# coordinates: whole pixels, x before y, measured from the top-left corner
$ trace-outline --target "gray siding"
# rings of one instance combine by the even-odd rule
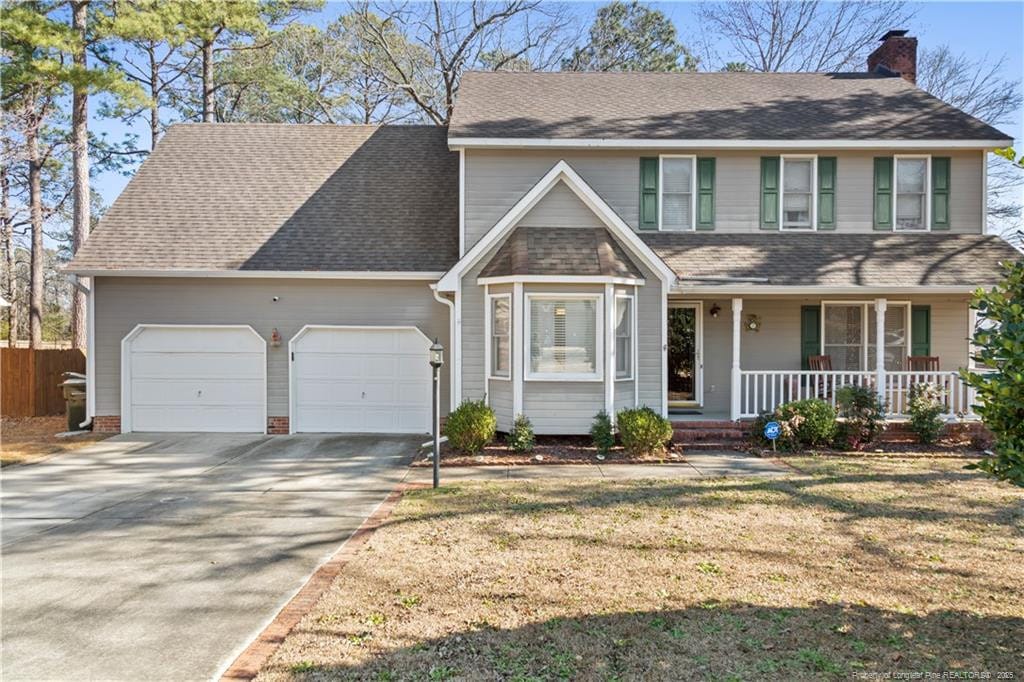
[[[634,380],[624,380],[622,381],[617,381],[614,390],[614,410],[617,412],[623,409],[634,407]]]
[[[499,431],[509,431],[514,418],[513,411],[512,382],[508,380],[502,380],[488,379],[489,390],[488,399],[490,405],[494,411],[497,419],[497,427]]]
[[[133,278],[96,278],[96,415],[120,415],[120,351],[122,339],[138,324],[247,324],[268,341],[275,326],[283,339],[281,347],[267,349],[268,416],[288,416],[288,342],[305,324],[415,326],[430,338],[436,337],[449,348],[449,309],[434,299],[427,282],[341,281],[305,279]],[[442,369],[441,396],[443,413],[447,413],[449,390],[448,370],[450,362]]]
[[[600,382],[529,382],[524,382],[524,413],[531,419],[536,434],[584,434],[588,432],[595,415],[604,408],[604,384]]]
[[[586,227],[593,228],[604,227],[604,222],[563,182],[559,182],[518,222],[518,226],[533,227]]]
[[[800,350],[800,308],[805,305],[819,305],[822,298],[798,298],[776,299],[750,298],[744,300],[743,318],[756,313],[762,320],[762,329],[758,332],[741,331],[741,367],[750,370],[799,370],[801,361]],[[730,390],[732,355],[732,320],[729,300],[706,299],[704,303],[704,365],[705,411],[727,413],[730,406]],[[939,357],[941,370],[954,370],[967,365],[969,307],[967,298],[927,296],[891,296],[892,301],[909,301],[915,305],[931,305],[932,354]],[[723,309],[717,320],[707,315],[711,305],[717,302]],[[864,298],[836,296],[824,300],[865,300]]]
[[[657,150],[631,151],[599,150],[466,150],[466,178],[466,246],[467,250],[491,227],[559,160],[564,159],[604,198],[620,217],[635,229],[638,222],[639,157],[659,155]],[[696,155],[717,158],[716,197],[716,230],[726,232],[759,232],[759,172],[761,156],[778,155],[778,151],[698,151]],[[837,230],[844,232],[867,232],[872,230],[873,157],[892,154],[890,149],[855,151],[819,151],[820,155],[837,157]],[[950,150],[933,154],[952,157],[951,232],[982,233],[983,180],[984,164],[980,151]],[[561,196],[539,213],[546,220],[565,217],[566,203]]]

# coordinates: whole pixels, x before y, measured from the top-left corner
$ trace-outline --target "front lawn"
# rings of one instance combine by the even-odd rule
[[[1024,493],[963,469],[963,461],[789,458],[803,472],[788,478],[627,482],[476,483],[410,493],[268,663],[259,679],[578,679],[783,678],[919,671],[1024,671]]]
[[[57,438],[56,434],[66,431],[67,425],[65,416],[48,416],[13,419],[4,417],[0,423],[0,465],[4,466],[17,463],[26,463],[54,455],[73,451],[113,435],[108,433],[87,432],[70,437]]]

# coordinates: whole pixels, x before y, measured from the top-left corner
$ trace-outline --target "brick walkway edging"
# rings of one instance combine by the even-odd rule
[[[391,514],[405,492],[409,490],[427,487],[427,484],[413,483],[402,483],[393,490],[378,507],[324,564],[319,567],[305,584],[274,618],[231,664],[220,678],[222,682],[236,682],[242,680],[252,680],[276,651],[287,636],[299,622],[317,603],[346,565],[369,540],[375,532]]]

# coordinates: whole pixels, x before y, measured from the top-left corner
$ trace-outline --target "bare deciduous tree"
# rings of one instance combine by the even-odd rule
[[[499,70],[510,64],[521,65],[525,59],[536,71],[556,67],[575,38],[575,19],[564,4],[536,0],[474,1],[463,3],[450,3],[434,0],[430,3],[407,3],[397,6],[386,4],[370,6],[368,2],[354,7],[353,14],[360,18],[365,35],[374,45],[374,53],[382,57],[381,63],[365,65],[377,69],[378,79],[394,90],[405,92],[424,118],[438,125],[445,125],[450,121],[456,95],[464,72],[473,69]],[[395,41],[392,32],[397,30],[404,40]]]
[[[947,45],[933,48],[922,50],[919,55],[917,84],[929,93],[994,126],[1009,124],[1013,122],[1024,101],[1019,81],[1005,78],[1006,57],[993,60],[987,58],[971,59],[963,54],[955,54]],[[1019,189],[1024,181],[1019,171],[1005,159],[996,155],[989,155],[988,168],[988,206],[989,228],[997,233],[1016,230],[1021,211]]]
[[[902,0],[888,0],[823,2],[819,0],[790,1],[784,0],[752,0],[745,2],[705,2],[698,7],[698,16],[705,31],[731,45],[733,57],[724,61],[733,62],[742,61],[749,70],[767,72],[826,72],[863,69],[866,58],[886,31],[906,24],[915,15]]]

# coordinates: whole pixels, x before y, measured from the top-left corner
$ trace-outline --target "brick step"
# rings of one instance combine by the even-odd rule
[[[699,430],[712,428],[725,429],[733,429],[738,428],[737,422],[729,420],[698,420],[694,421],[688,420],[670,420],[675,430],[684,430],[695,429]]]
[[[726,450],[735,450],[744,443],[743,441],[731,440],[725,441],[701,441],[682,444],[684,457],[686,452]]]
[[[728,429],[718,428],[713,429],[675,429],[673,432],[673,438],[674,442],[691,443],[706,441],[741,441],[747,439],[747,433],[741,429],[732,428]]]

